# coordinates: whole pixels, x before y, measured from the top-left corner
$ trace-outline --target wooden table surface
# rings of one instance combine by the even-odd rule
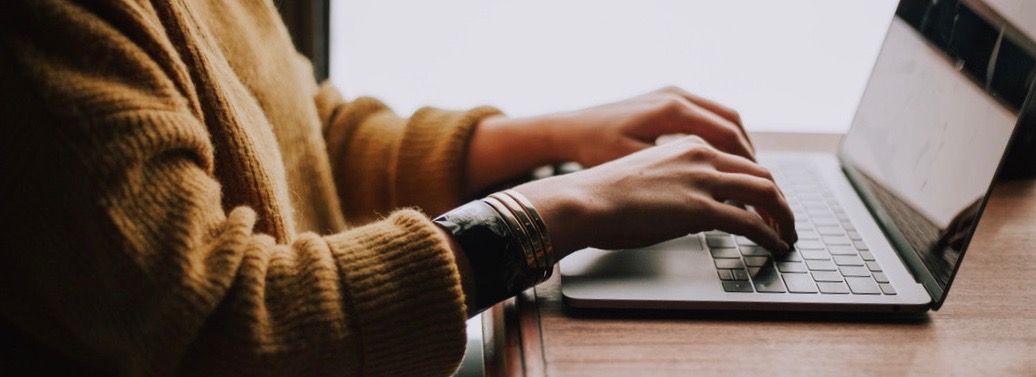
[[[828,376],[841,375],[1036,376],[1036,180],[999,182],[942,310],[909,317],[792,313],[580,311],[565,307],[561,300],[559,275],[484,314],[486,376],[624,376],[751,375]],[[838,135],[797,135],[761,134],[753,137],[759,150],[801,150],[834,151]]]

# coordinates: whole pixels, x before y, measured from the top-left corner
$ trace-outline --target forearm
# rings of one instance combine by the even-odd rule
[[[557,130],[552,127],[552,123],[545,117],[521,118],[510,118],[500,115],[483,119],[476,128],[470,144],[466,161],[466,180],[464,184],[464,192],[470,197],[508,180],[529,172],[539,166],[565,161],[563,146],[558,140]]]

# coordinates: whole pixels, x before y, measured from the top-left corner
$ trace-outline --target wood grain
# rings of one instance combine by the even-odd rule
[[[516,331],[487,331],[488,338],[522,337],[527,339],[505,342],[523,349],[512,353],[524,365],[544,363],[502,372],[487,364],[487,371],[494,375],[600,376],[733,375],[909,375],[967,376],[1036,375],[1036,184],[1035,180],[999,182],[942,310],[909,317],[787,313],[576,311],[562,305],[558,276],[536,288],[534,297],[519,298],[509,309],[514,318],[500,326],[518,327]],[[820,141],[783,136],[756,135],[756,145],[762,149],[823,150],[837,144],[837,136],[820,136]],[[528,344],[529,333],[539,335],[539,344]]]

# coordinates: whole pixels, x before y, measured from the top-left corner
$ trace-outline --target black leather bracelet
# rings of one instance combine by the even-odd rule
[[[537,283],[537,276],[530,276],[521,245],[499,213],[483,201],[474,201],[455,209],[433,220],[437,224],[450,232],[467,257],[473,270],[476,293],[475,304],[476,308],[475,312],[481,312],[497,303],[515,295]]]

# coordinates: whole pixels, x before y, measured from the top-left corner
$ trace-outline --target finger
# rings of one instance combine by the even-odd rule
[[[728,107],[711,100],[696,95],[678,87],[673,86],[663,90],[678,95],[693,103],[721,116],[737,126],[740,131],[744,134],[750,146],[754,152],[754,145],[752,145],[744,128],[742,120],[738,112]]]
[[[742,235],[769,250],[774,255],[779,257],[785,255],[789,250],[788,244],[781,240],[777,233],[771,228],[765,224],[764,220],[758,215],[752,212],[718,202],[714,202],[708,210],[714,215],[716,229],[734,234]]]
[[[649,134],[640,136],[646,140],[666,134],[692,134],[700,136],[717,148],[726,152],[743,156],[754,161],[754,152],[746,136],[739,127],[728,120],[677,95],[667,96],[666,101],[659,114],[662,118],[652,124]]]
[[[676,132],[683,132],[697,134],[722,151],[741,156],[754,161],[754,151],[746,135],[739,127],[728,120],[706,109],[687,101],[679,113],[680,118],[675,121]]]
[[[775,178],[769,170],[755,162],[738,155],[727,154],[719,153],[713,160],[713,166],[718,170],[722,172],[747,174],[775,182]]]
[[[747,174],[759,177],[768,180],[772,182],[776,182],[775,178],[769,170],[755,162],[747,159],[741,156],[726,154],[718,154],[713,160],[713,166],[718,170],[722,172],[739,173]],[[778,189],[784,197],[783,192],[778,185]]]
[[[711,185],[714,197],[719,201],[734,200],[754,207],[760,211],[760,215],[763,219],[772,218],[774,222],[773,228],[777,231],[783,241],[789,244],[796,242],[796,236],[793,213],[785,199],[773,182],[759,177],[745,174],[729,173],[719,175]]]

